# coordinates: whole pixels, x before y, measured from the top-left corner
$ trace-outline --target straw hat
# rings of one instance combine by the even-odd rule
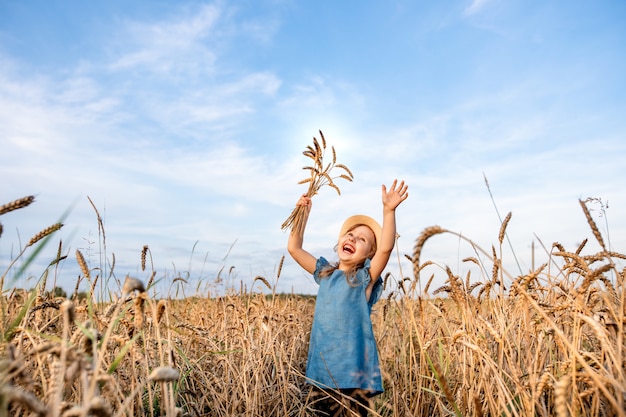
[[[372,218],[368,216],[364,215],[354,215],[346,219],[344,223],[338,236],[340,237],[344,236],[347,232],[353,228],[358,225],[364,225],[370,228],[373,232],[375,236],[377,246],[380,245],[382,233],[382,229],[378,222],[377,222]]]

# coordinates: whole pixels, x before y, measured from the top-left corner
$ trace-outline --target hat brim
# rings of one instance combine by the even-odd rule
[[[376,241],[376,245],[379,246],[381,241],[382,235],[382,228],[378,222],[372,218],[368,216],[364,215],[353,215],[344,221],[339,236],[340,237],[344,236],[347,232],[353,228],[358,225],[364,225],[370,228],[373,232],[375,236]]]

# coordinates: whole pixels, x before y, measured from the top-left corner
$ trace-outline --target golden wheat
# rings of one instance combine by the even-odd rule
[[[28,196],[13,201],[4,205],[0,206],[0,215],[6,214],[6,213],[26,207],[34,201],[35,197],[33,196]]]
[[[285,258],[285,257],[283,254],[279,263],[276,274],[277,279],[280,278],[280,277],[282,270]]]
[[[125,279],[122,290],[122,294],[129,294],[135,291],[143,292],[146,290],[142,281],[138,279],[133,277],[127,276]]]
[[[501,225],[499,233],[498,238],[499,243],[502,244],[506,233],[506,229],[510,220],[511,220],[512,214],[513,213],[509,212],[503,221]]]
[[[90,277],[90,271],[87,264],[85,259],[82,253],[78,248],[76,251],[76,256],[77,262],[80,268],[84,278],[88,279],[89,281]]]
[[[138,392],[121,398],[115,394],[122,386],[111,391],[106,389],[81,403],[86,405],[79,410],[120,415],[131,410],[138,412],[139,392],[147,387],[146,381],[183,384],[178,395],[168,402],[171,413],[178,413],[182,408],[192,415],[202,415],[202,410],[213,410],[215,415],[249,414],[270,415],[298,415],[298,410],[306,404],[306,389],[301,380],[306,352],[307,328],[310,324],[313,306],[296,297],[278,298],[241,294],[220,299],[175,300],[175,310],[167,314],[165,299],[156,303],[153,325],[140,318],[141,305],[152,302],[145,292],[134,297],[133,326],[137,333],[140,319],[147,352],[154,352],[150,340],[158,340],[150,329],[159,323],[163,326],[163,317],[176,316],[177,351],[184,352],[187,361],[174,360],[176,367],[167,364],[168,360],[154,362],[149,355],[141,356],[146,372],[143,376],[135,372],[135,385],[125,392]],[[549,386],[551,363],[538,360],[518,363],[519,369],[511,368],[512,363],[502,362],[502,375],[495,365],[498,350],[506,350],[505,358],[523,348],[518,360],[531,359],[531,345],[524,349],[525,344],[537,339],[530,328],[531,338],[514,339],[510,330],[502,332],[499,322],[504,319],[509,329],[522,324],[519,309],[512,309],[507,317],[499,316],[507,310],[485,310],[492,315],[462,312],[469,307],[466,294],[451,300],[424,304],[405,296],[396,301],[390,295],[384,304],[385,313],[375,317],[374,325],[383,332],[380,337],[380,356],[384,366],[388,392],[374,402],[373,415],[392,409],[395,415],[430,415],[457,407],[464,416],[490,415],[505,405],[497,398],[512,398],[507,389],[520,395],[519,411],[534,409],[533,414],[543,415],[539,407],[552,397],[545,395]],[[503,378],[520,377],[534,366],[541,377],[528,397],[524,397],[523,383],[514,383],[509,389]],[[130,340],[118,326],[116,344],[109,344],[110,358],[117,356]],[[612,346],[614,338],[589,322],[592,337],[600,337],[598,346]],[[596,400],[601,393],[594,391],[591,379],[581,391],[578,407],[582,407],[585,399]],[[69,363],[64,374],[79,376],[90,368]],[[45,355],[57,348],[50,342],[40,342],[37,355]],[[555,398],[573,398],[570,385],[561,385]],[[459,278],[449,274],[450,292],[461,291]],[[99,377],[106,387],[121,383],[125,379]],[[84,332],[76,329],[68,346],[80,344],[76,336]],[[129,361],[123,371],[128,379],[134,362]],[[150,389],[152,398],[160,397],[160,388]],[[451,368],[452,363],[472,365],[471,371],[466,373],[466,365]],[[569,355],[567,345],[558,345],[563,355]],[[254,394],[255,389],[265,391],[264,400]],[[101,325],[109,327],[116,314]],[[493,340],[497,349],[491,350],[488,340]],[[402,394],[404,401],[389,401]],[[532,350],[539,354],[545,350],[538,346]],[[119,320],[120,324],[128,322],[123,314]],[[188,376],[182,382],[179,378],[182,372]],[[70,406],[73,400],[67,396],[64,400]],[[66,415],[77,408],[66,407]],[[167,390],[163,393],[171,399],[172,392]],[[428,366],[425,354],[434,362]],[[544,338],[546,346],[554,343]],[[48,380],[48,392],[53,387]],[[12,404],[22,403],[12,398]]]
[[[145,307],[144,309],[145,304],[144,302],[147,297],[144,291],[134,298],[134,330],[136,334],[139,334],[143,329],[145,317]]]
[[[298,184],[308,184],[307,197],[312,197],[317,194],[322,187],[326,185],[334,189],[340,195],[341,191],[334,181],[336,179],[343,179],[351,182],[353,178],[352,172],[343,164],[337,163],[335,147],[331,145],[332,155],[332,161],[326,164],[324,160],[326,148],[326,141],[321,130],[319,131],[322,142],[321,147],[315,136],[313,139],[313,146],[308,145],[303,154],[305,156],[313,160],[313,165],[303,167],[302,170],[309,171],[310,176],[298,182]],[[307,211],[303,206],[296,206],[288,217],[281,226],[282,230],[290,229],[292,233],[302,234]],[[337,168],[343,172],[338,175],[332,176]]]
[[[2,293],[0,377],[0,416],[158,416],[307,416],[308,390],[304,376],[315,298],[295,295],[276,294],[270,280],[258,274],[249,290],[230,291],[219,297],[195,296],[182,299],[149,297],[141,279],[129,277],[110,301],[96,302],[91,298],[69,302],[41,289],[46,275],[32,292],[14,289]],[[416,290],[417,279],[399,278],[397,288],[390,288],[391,275],[385,274],[386,298],[374,306],[372,317],[386,392],[373,399],[370,415],[377,417],[456,415],[475,417],[486,415],[526,416],[579,415],[626,417],[625,328],[626,297],[625,290],[626,269],[617,265],[625,256],[606,251],[586,255],[582,244],[572,252],[555,243],[549,260],[540,267],[511,281],[509,292],[490,290],[497,285],[503,286],[502,259],[495,247],[484,257],[495,266],[481,281],[471,283],[470,274],[454,273],[448,266],[436,269],[446,277],[445,285],[430,293],[435,274],[431,274],[424,290]],[[419,259],[427,239],[422,236],[416,242],[417,249],[409,260],[420,274],[427,265],[438,265],[436,261]],[[476,257],[466,257],[467,268],[483,263]],[[431,236],[446,230],[430,228]],[[282,258],[275,278],[281,275]],[[145,278],[153,279],[154,269]]]
[[[568,411],[569,393],[570,380],[570,376],[566,374],[561,377],[555,384],[555,407],[556,413],[558,417],[567,417],[570,415]]]
[[[587,222],[591,229],[594,236],[604,251],[607,251],[604,241],[600,232],[595,222],[592,217],[590,212],[584,200],[579,200],[580,205],[585,215]]]
[[[42,230],[32,237],[27,244],[26,247],[28,247],[32,246],[38,242],[42,239],[48,236],[57,231],[63,227],[63,223],[56,223]]]
[[[420,258],[421,252],[427,240],[431,237],[435,235],[447,232],[447,230],[442,228],[438,226],[432,226],[423,230],[419,236],[416,240],[413,251],[412,258],[413,270],[415,279],[418,279],[419,275],[420,267]]]
[[[141,270],[144,271],[145,271],[146,263],[146,256],[149,249],[148,245],[144,245],[141,252]]]

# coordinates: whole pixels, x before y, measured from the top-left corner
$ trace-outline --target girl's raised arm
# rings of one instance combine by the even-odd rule
[[[302,195],[297,203],[297,206],[302,206],[306,208],[306,213],[304,221],[305,226],[301,234],[293,230],[290,233],[288,241],[288,252],[299,265],[309,273],[313,274],[315,270],[317,262],[317,259],[303,248],[303,242],[304,238],[303,235],[312,205],[311,198],[304,195]]]
[[[396,232],[396,222],[395,211],[398,205],[402,203],[408,196],[408,186],[402,181],[399,185],[397,180],[394,180],[389,190],[382,184],[383,219],[381,242],[377,242],[377,250],[370,264],[370,274],[372,278],[370,285],[371,288],[377,279],[382,273],[387,264],[395,244]]]

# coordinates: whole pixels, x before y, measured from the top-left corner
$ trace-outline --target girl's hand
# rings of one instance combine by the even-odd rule
[[[398,186],[397,179],[395,179],[392,184],[389,191],[383,183],[382,188],[382,202],[385,209],[394,210],[396,209],[398,205],[408,198],[408,185],[404,185],[406,184],[402,180]]]
[[[310,211],[312,207],[312,199],[305,194],[303,194],[299,199],[296,204],[296,206],[305,207],[307,212],[311,212]]]

